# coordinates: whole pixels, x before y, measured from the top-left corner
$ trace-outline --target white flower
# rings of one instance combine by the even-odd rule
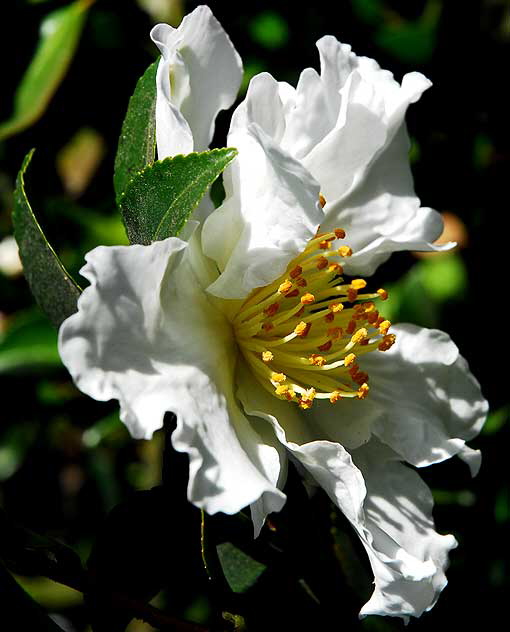
[[[99,247],[88,253],[82,273],[91,283],[79,300],[79,311],[62,324],[59,351],[80,390],[99,400],[119,399],[122,419],[135,437],[149,438],[162,425],[165,412],[174,411],[178,417],[172,445],[190,457],[188,498],[208,512],[234,513],[250,504],[256,535],[269,512],[280,510],[285,502],[283,488],[289,459],[329,495],[355,528],[367,552],[375,577],[375,590],[360,614],[417,615],[432,607],[444,585],[448,551],[456,545],[454,537],[436,534],[432,518],[432,497],[426,485],[404,462],[420,468],[459,455],[476,472],[481,457],[464,443],[478,434],[488,409],[478,384],[447,334],[406,325],[392,328],[377,312],[384,290],[372,292],[359,274],[369,274],[396,249],[429,249],[442,228],[436,212],[422,208],[414,194],[407,156],[408,140],[404,122],[405,109],[430,84],[421,74],[406,75],[401,86],[372,60],[358,57],[330,36],[318,41],[322,74],[306,68],[296,89],[263,73],[252,80],[246,98],[233,115],[228,145],[238,147],[239,155],[225,174],[226,199],[186,241],[174,237],[147,246]],[[160,156],[207,147],[218,110],[233,103],[242,72],[237,53],[208,8],[199,7],[175,30],[159,24],[152,34],[164,54],[158,72],[157,137]],[[342,265],[352,280],[341,281]]]

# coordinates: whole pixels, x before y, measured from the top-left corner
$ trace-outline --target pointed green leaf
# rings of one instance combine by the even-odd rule
[[[0,139],[8,137],[25,129],[41,116],[62,80],[73,57],[84,25],[87,11],[94,0],[77,0],[69,5],[51,12],[43,21],[41,25],[39,42],[32,60],[20,82],[15,95],[13,114],[9,120],[0,125]]]
[[[63,632],[63,629],[50,618],[41,606],[30,597],[16,581],[0,561],[0,603],[2,618],[9,630],[17,629],[36,630],[39,632]]]
[[[121,198],[120,206],[127,233],[131,243],[148,244],[155,240],[159,240],[178,235],[187,220],[210,186],[237,154],[237,150],[232,148],[224,148],[166,158],[153,164],[136,175],[127,187]]]
[[[138,82],[129,103],[128,108],[123,124],[116,155],[114,171],[114,187],[118,204],[122,194],[130,181],[138,172],[154,162],[156,154],[155,119],[156,95],[156,75],[158,62],[154,62],[148,68]]]
[[[27,154],[17,178],[14,199],[13,219],[15,236],[18,244],[25,275],[33,294],[41,308],[56,327],[77,310],[76,303],[81,291],[64,267],[45,237],[43,232],[34,215],[26,195],[24,185],[24,176],[33,155],[33,150]]]
[[[217,545],[217,554],[225,577],[232,591],[238,593],[243,593],[252,587],[266,569],[266,566],[251,557],[230,542],[225,542]]]

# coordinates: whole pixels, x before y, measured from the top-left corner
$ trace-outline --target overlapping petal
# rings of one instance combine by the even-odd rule
[[[457,544],[452,536],[440,536],[435,532],[431,514],[433,504],[430,491],[414,472],[400,463],[398,455],[374,439],[350,454],[341,444],[317,436],[312,440],[308,440],[313,429],[302,416],[285,407],[285,403],[274,399],[260,387],[241,383],[238,393],[248,414],[259,416],[272,424],[277,437],[308,474],[330,497],[352,524],[367,552],[375,578],[375,592],[359,614],[383,614],[405,617],[421,615],[423,611],[432,607],[446,583],[444,572],[448,562],[447,553]]]
[[[279,452],[267,444],[250,424],[235,402],[232,391],[235,356],[230,330],[221,313],[210,304],[198,280],[205,270],[194,271],[199,253],[176,237],[149,246],[99,247],[89,253],[82,273],[91,283],[79,299],[79,311],[63,323],[59,335],[59,348],[62,359],[81,390],[98,400],[118,399],[121,407],[121,418],[135,437],[150,438],[153,432],[162,426],[165,411],[174,411],[177,417],[177,427],[172,436],[174,448],[190,455],[189,499],[212,514],[218,511],[233,513],[264,496],[272,511],[280,509],[285,499],[265,473],[274,470],[274,460],[279,461]]]
[[[465,442],[478,434],[486,418],[488,405],[481,393],[479,384],[469,370],[466,362],[448,335],[438,330],[423,329],[412,325],[397,325],[393,329],[397,336],[395,345],[384,353],[370,353],[360,363],[363,369],[369,372],[372,388],[370,394],[371,406],[377,408],[378,414],[371,430],[406,461],[420,467],[443,461],[457,454],[468,461],[473,473],[478,470],[480,463],[480,454],[466,449]]]
[[[208,7],[200,6],[185,17],[177,30],[166,24],[156,24],[150,35],[162,53],[157,74],[156,131],[159,160],[175,154],[206,150],[213,136],[215,119],[219,111],[230,107],[235,100],[242,78],[242,62],[229,38]]]
[[[239,155],[227,169],[224,178],[227,197],[224,204],[208,217],[203,227],[202,242],[204,253],[216,262],[221,273],[217,280],[207,289],[211,293],[224,299],[245,298],[254,287],[267,285],[283,273],[290,260],[300,253],[315,233],[323,215],[319,203],[319,186],[302,165],[280,149],[258,125],[252,124],[229,137],[229,142],[238,149]]]

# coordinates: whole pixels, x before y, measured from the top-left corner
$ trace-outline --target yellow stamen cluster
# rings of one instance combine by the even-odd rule
[[[319,233],[310,241],[304,251],[290,263],[285,274],[267,286],[255,289],[244,302],[232,321],[240,350],[259,382],[276,397],[296,402],[303,409],[309,409],[315,400],[327,400],[333,404],[345,398],[365,399],[369,391],[368,374],[360,369],[358,363],[364,354],[373,351],[386,351],[395,343],[395,336],[388,333],[391,323],[379,315],[373,299],[387,299],[388,295],[384,288],[371,293],[363,293],[368,283],[363,279],[357,278],[347,282],[342,278],[343,268],[335,259],[352,256],[351,248],[344,245],[335,248],[334,241],[345,238],[345,230],[338,228],[331,232]]]

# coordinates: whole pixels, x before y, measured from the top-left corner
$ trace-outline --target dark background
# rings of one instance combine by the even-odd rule
[[[473,629],[475,620],[500,610],[509,589],[507,543],[510,520],[510,491],[508,477],[508,371],[505,365],[507,313],[506,293],[509,142],[507,78],[510,40],[510,2],[503,0],[459,2],[443,0],[355,0],[310,4],[298,9],[295,2],[208,3],[241,54],[248,75],[264,70],[295,85],[301,70],[309,65],[318,68],[317,39],[328,33],[351,45],[357,54],[373,57],[399,79],[412,69],[421,71],[435,84],[408,113],[416,189],[423,204],[456,217],[452,231],[464,226],[463,249],[436,260],[418,258],[408,253],[396,255],[377,273],[395,297],[388,307],[392,318],[445,329],[457,343],[490,402],[492,413],[484,431],[471,445],[484,451],[480,475],[473,481],[461,463],[445,463],[420,472],[435,493],[437,531],[456,535],[460,547],[451,554],[450,582],[433,611],[411,626],[422,631],[440,623]],[[147,489],[160,482],[162,436],[146,443],[131,440],[118,420],[115,405],[93,402],[74,389],[55,351],[55,334],[35,306],[23,277],[0,272],[0,369],[2,384],[0,431],[0,503],[10,515],[34,530],[59,537],[86,557],[96,534],[109,510],[136,490]],[[32,147],[38,148],[27,180],[30,199],[51,243],[73,273],[77,273],[86,252],[96,244],[126,243],[115,206],[111,182],[117,140],[128,101],[137,80],[157,54],[148,36],[155,19],[135,0],[99,0],[93,5],[72,63],[42,117],[34,125],[0,143],[0,238],[11,234],[12,188],[24,155]],[[0,7],[0,54],[2,78],[0,121],[10,117],[12,96],[35,50],[41,18],[65,1],[19,2]],[[18,580],[42,606],[65,617],[71,629],[85,630],[83,607],[77,595],[43,578],[22,576]],[[63,149],[83,127],[93,131],[93,141],[80,152],[92,152],[93,173],[79,191],[70,191],[56,165]],[[213,606],[199,578],[195,587],[170,604],[180,616],[207,622]],[[394,629],[378,618],[342,627],[345,606],[357,612],[364,601],[359,595],[337,610],[338,629]],[[218,120],[215,145],[223,146],[230,115],[222,113]],[[191,12],[197,2],[174,3],[174,15]],[[176,552],[175,568],[183,569],[186,551]],[[134,622],[130,630],[151,629]]]

